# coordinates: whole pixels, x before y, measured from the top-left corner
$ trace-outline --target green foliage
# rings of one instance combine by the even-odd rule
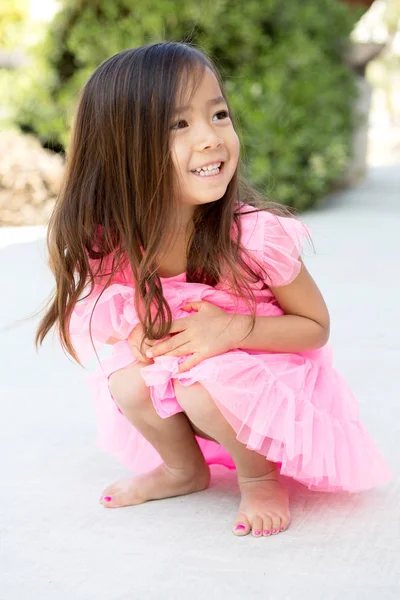
[[[352,127],[352,109],[355,87],[352,75],[344,65],[341,56],[358,15],[342,2],[329,0],[294,0],[289,3],[278,0],[153,0],[63,0],[61,9],[52,22],[44,42],[36,48],[34,60],[18,91],[19,125],[35,132],[47,146],[62,148],[67,144],[75,104],[78,92],[93,70],[106,58],[123,49],[161,41],[190,41],[211,55],[223,75],[232,106],[238,118],[247,176],[255,187],[275,200],[303,209],[315,203],[329,191],[340,176],[349,158]]]

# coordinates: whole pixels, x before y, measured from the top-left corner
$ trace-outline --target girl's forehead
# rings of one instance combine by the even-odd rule
[[[191,74],[189,78],[183,78],[177,94],[176,104],[177,108],[183,109],[188,108],[195,98],[209,100],[207,99],[222,96],[222,94],[219,83],[216,77],[209,68],[206,67],[203,71],[199,72],[199,70]]]

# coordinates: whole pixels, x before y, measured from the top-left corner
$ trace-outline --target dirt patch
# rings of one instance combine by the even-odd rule
[[[65,165],[62,157],[43,148],[33,136],[23,134],[13,131],[0,132],[0,226],[33,225],[42,225],[46,224],[53,208],[64,174]]]

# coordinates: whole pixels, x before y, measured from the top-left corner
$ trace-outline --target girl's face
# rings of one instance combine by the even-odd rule
[[[180,203],[189,207],[216,201],[224,196],[228,185],[237,167],[239,156],[239,140],[231,121],[226,103],[222,95],[217,79],[207,67],[202,80],[192,99],[190,107],[186,106],[176,117],[176,121],[171,124],[171,146],[172,158],[178,178],[180,194]],[[213,165],[220,166],[199,174],[198,169],[202,167],[207,168]],[[185,105],[190,103],[186,94]]]

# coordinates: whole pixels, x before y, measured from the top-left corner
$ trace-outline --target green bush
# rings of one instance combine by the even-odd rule
[[[34,131],[48,148],[63,149],[67,144],[77,93],[92,72],[104,59],[126,48],[162,41],[189,41],[207,52],[216,62],[225,80],[232,105],[238,118],[247,176],[253,185],[272,199],[302,209],[312,205],[330,191],[342,173],[350,155],[352,127],[352,108],[355,91],[353,76],[344,65],[341,56],[359,14],[338,0],[293,0],[287,3],[280,0],[145,0],[63,0],[60,11],[51,23],[45,40],[35,51],[34,61],[18,90],[18,122],[23,129]]]

